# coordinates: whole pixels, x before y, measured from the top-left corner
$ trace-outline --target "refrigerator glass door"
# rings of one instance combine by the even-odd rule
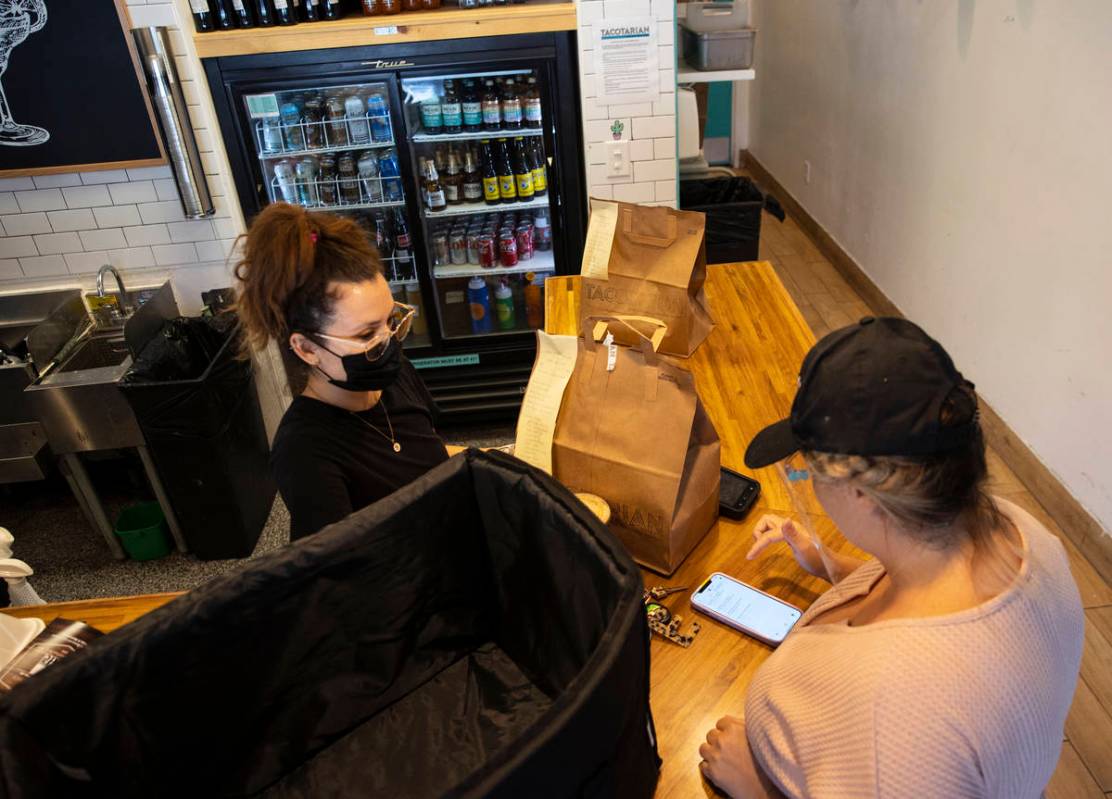
[[[385,82],[368,82],[270,91],[253,91],[242,96],[250,128],[252,154],[257,158],[268,201],[298,204],[313,211],[333,213],[349,217],[364,229],[379,250],[385,275],[396,301],[417,307],[411,332],[404,345],[409,349],[430,344],[424,298],[420,289],[403,179],[396,144],[397,134],[391,109],[389,85]]]
[[[554,164],[546,150],[546,129],[552,122],[543,116],[545,84],[539,70],[525,68],[486,72],[460,71],[402,79],[402,106],[414,175],[409,185],[419,193],[424,240],[443,338],[494,337],[525,333],[543,326],[543,281],[556,272],[549,179]]]

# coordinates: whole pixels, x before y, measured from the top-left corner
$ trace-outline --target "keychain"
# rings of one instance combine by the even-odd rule
[[[693,622],[690,626],[687,634],[681,634],[682,616],[672,614],[670,610],[658,602],[671,594],[684,591],[687,587],[674,587],[656,586],[643,591],[643,598],[645,605],[649,629],[665,639],[685,648],[689,647],[701,628],[698,622]]]

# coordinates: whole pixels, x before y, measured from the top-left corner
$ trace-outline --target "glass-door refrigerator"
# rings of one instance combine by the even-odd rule
[[[394,297],[419,309],[405,348],[449,420],[463,421],[512,416],[517,413],[534,356],[535,330],[544,326],[544,278],[578,272],[586,218],[574,40],[572,33],[550,33],[437,42],[227,57],[204,61],[241,205],[248,221],[269,202],[282,201],[354,218],[377,245]]]

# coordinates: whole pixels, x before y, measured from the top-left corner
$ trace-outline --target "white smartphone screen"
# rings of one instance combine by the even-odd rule
[[[802,614],[800,610],[754,588],[720,573],[714,573],[692,597],[692,603],[697,609],[717,618],[721,621],[770,642],[778,643],[783,640]]]

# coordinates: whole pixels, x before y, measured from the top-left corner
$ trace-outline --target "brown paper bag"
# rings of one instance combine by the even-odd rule
[[[714,327],[705,294],[706,260],[704,237],[705,215],[698,212],[679,211],[671,208],[616,203],[617,215],[607,266],[607,278],[591,277],[586,269],[582,283],[581,320],[595,316],[633,315],[646,316],[661,320],[668,328],[659,352],[680,357],[689,357]],[[614,333],[619,342],[631,347],[637,342],[619,330]]]
[[[640,564],[664,574],[671,574],[712,527],[718,516],[720,453],[719,438],[698,397],[691,373],[655,355],[652,339],[637,332],[645,320],[634,324],[610,319],[609,331],[621,329],[639,342],[635,349],[596,343],[596,320],[589,319],[579,342],[576,364],[560,408],[552,447],[553,475],[574,491],[597,494],[609,503],[612,513],[610,525]],[[667,337],[660,322],[656,341]]]

